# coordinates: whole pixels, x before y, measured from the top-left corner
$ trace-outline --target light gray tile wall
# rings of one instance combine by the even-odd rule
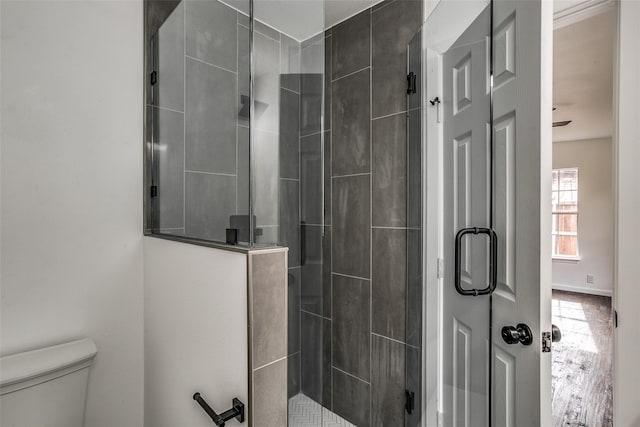
[[[299,42],[281,33],[280,43],[281,41],[281,51],[280,55],[281,63],[280,67],[281,87],[299,94],[300,92],[300,85],[301,47]]]
[[[217,1],[185,0],[186,4],[186,52],[189,56],[233,72],[237,71],[237,11]]]
[[[184,225],[184,132],[184,113],[153,107],[148,107],[147,112],[155,126],[153,133],[156,143],[156,150],[158,169],[157,173],[158,187],[156,222],[160,228],[170,230],[182,229]]]
[[[261,103],[265,104],[261,112],[259,110],[260,106],[256,106],[254,121],[255,128],[259,130],[278,133],[279,129],[279,107],[280,85],[280,46],[279,41],[255,31],[253,40],[254,56],[254,70],[255,74],[254,95],[255,101]],[[279,154],[276,149],[275,154]]]
[[[253,372],[252,412],[250,416],[252,420],[249,425],[256,427],[281,427],[287,425],[287,412],[288,408],[287,395],[287,360],[283,359]]]
[[[158,30],[156,42],[157,46],[156,69],[159,77],[157,85],[157,90],[155,94],[154,105],[160,107],[182,112],[184,111],[184,57],[185,53],[184,44],[184,4],[180,3],[173,11]]]
[[[235,213],[236,197],[236,176],[194,172],[185,172],[185,231],[187,236],[191,237],[221,241],[225,241],[225,227],[212,227],[212,224],[225,224],[230,216]]]
[[[240,94],[248,95],[248,74],[249,32],[242,15],[219,1],[184,0],[180,2],[160,2],[149,9],[148,19],[151,33],[158,29],[155,52],[149,52],[150,67],[157,71],[158,82],[146,101],[158,107],[147,114],[156,148],[154,163],[155,182],[158,187],[158,198],[152,201],[155,229],[169,234],[185,234],[191,237],[224,241],[226,228],[230,227],[230,215],[249,213],[249,132],[247,120],[238,115],[241,106]],[[269,187],[270,194],[277,194],[277,187]],[[279,61],[279,52],[275,53],[275,61]]]
[[[163,232],[176,234],[189,233],[194,237],[224,241],[226,228],[230,226],[230,215],[248,215],[250,200],[250,139],[248,114],[239,114],[243,106],[243,96],[249,96],[249,30],[247,17],[219,1],[183,0],[171,12],[160,10],[147,19],[159,21],[152,28],[160,28],[155,55],[151,52],[150,59],[155,62],[159,82],[155,91],[155,105],[173,114],[154,114],[159,120],[149,128],[158,136],[160,129],[170,145],[160,141],[167,150],[157,153],[155,167],[160,173],[159,198],[155,203],[155,226]],[[253,164],[253,209],[259,231],[255,241],[261,244],[277,244],[280,240],[279,224],[283,219],[279,213],[280,189],[279,177],[299,180],[298,150],[299,140],[300,43],[256,21],[254,37],[254,64],[256,73],[255,98],[256,102],[254,144],[251,150],[251,158],[260,159]],[[215,195],[224,202],[195,201],[196,183],[206,180],[187,176],[195,171],[229,177],[217,179],[217,190],[235,193]],[[281,105],[281,86],[287,90],[288,100]],[[291,119],[280,122],[280,110],[289,107],[282,114]],[[183,114],[183,124],[179,126],[176,114]],[[180,160],[184,164],[182,172],[176,172]],[[178,144],[183,144],[183,155],[178,155]],[[233,197],[235,206],[230,211],[228,202]],[[293,156],[283,161],[279,158],[285,153]],[[281,141],[279,134],[282,128],[287,137]],[[293,257],[299,253],[294,246]],[[230,184],[231,178],[235,179],[235,186]],[[298,240],[290,235],[287,240]],[[184,140],[177,139],[181,132]],[[299,203],[289,198],[289,203]]]
[[[235,100],[236,94],[237,77],[235,73],[187,57],[185,62],[186,76],[186,92],[185,96],[186,104],[185,114],[186,118],[185,129],[186,144],[185,161],[185,170],[192,171],[216,173],[232,175],[236,175],[236,125],[237,113]]]
[[[250,362],[251,376],[250,399],[251,404],[249,425],[279,427],[287,424],[287,398],[291,387],[296,385],[287,381],[289,371],[296,366],[297,360],[290,366],[288,354],[288,297],[296,292],[288,288],[287,249],[275,249],[274,250],[249,252],[250,336]],[[295,382],[295,375],[291,375]]]

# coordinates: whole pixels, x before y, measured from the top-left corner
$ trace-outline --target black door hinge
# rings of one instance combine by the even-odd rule
[[[617,328],[618,326],[618,315],[617,310],[614,310],[614,327]]]
[[[406,400],[405,405],[405,409],[408,414],[412,414],[413,411],[415,407],[415,393],[408,390],[405,390],[405,394]]]
[[[156,185],[152,185],[150,188],[150,197],[155,198],[153,197],[157,197],[158,193],[158,187]]]
[[[156,84],[157,82],[157,70],[156,72],[155,70],[150,73],[150,83],[152,86]]]
[[[407,94],[415,94],[416,92],[416,74],[412,72],[410,72],[407,76]]]

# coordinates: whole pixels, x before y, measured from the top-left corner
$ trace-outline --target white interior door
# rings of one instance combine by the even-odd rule
[[[550,251],[551,105],[551,64],[552,6],[550,2],[501,0],[487,6],[481,2],[441,2],[426,23],[428,50],[440,54],[438,78],[427,75],[427,82],[441,79],[440,96],[442,168],[442,245],[444,264],[440,307],[441,378],[440,405],[443,426],[550,426],[551,402],[551,358],[542,348],[542,333],[551,331]],[[496,290],[490,295],[462,296],[455,289],[455,242],[457,232],[468,227],[492,228],[497,235]],[[484,289],[490,282],[490,245],[486,236],[470,234],[460,240],[460,287],[467,290]],[[500,334],[504,326],[516,326],[523,323],[531,329],[530,343],[507,344]],[[513,336],[517,337],[525,335],[521,327]]]
[[[443,93],[442,100],[444,151],[444,234],[445,266],[443,303],[444,353],[444,425],[459,426],[488,426],[489,402],[490,295],[468,296],[459,294],[454,285],[455,267],[454,247],[457,231],[470,227],[490,227],[491,188],[490,165],[490,125],[491,113],[489,61],[490,57],[491,11],[489,5],[458,38],[443,56]],[[471,234],[460,241],[459,279],[461,287],[467,290],[487,288],[488,284],[489,261],[487,240],[484,236]]]
[[[498,237],[498,284],[493,296],[493,344],[492,365],[493,373],[492,426],[547,426],[551,424],[551,358],[549,352],[543,352],[542,334],[551,332],[551,169],[552,24],[552,3],[548,1],[529,1],[495,0],[493,4],[493,109],[494,227]],[[531,328],[533,342],[529,345],[506,343],[501,336],[503,326],[515,326],[520,323],[526,324]]]

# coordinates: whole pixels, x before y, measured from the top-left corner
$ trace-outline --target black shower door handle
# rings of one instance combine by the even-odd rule
[[[497,257],[498,247],[497,235],[493,229],[482,227],[470,227],[459,230],[456,235],[455,248],[455,265],[454,269],[455,273],[454,281],[456,290],[459,294],[466,296],[472,296],[487,295],[493,293],[497,285]],[[489,278],[489,282],[485,288],[477,289],[464,289],[461,285],[461,252],[462,238],[467,234],[477,235],[481,234],[488,235],[490,240],[490,250],[489,267],[490,271]]]

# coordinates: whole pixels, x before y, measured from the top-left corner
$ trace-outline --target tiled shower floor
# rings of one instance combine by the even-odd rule
[[[357,427],[325,408],[305,395],[301,393],[289,399],[289,422],[288,427]]]

